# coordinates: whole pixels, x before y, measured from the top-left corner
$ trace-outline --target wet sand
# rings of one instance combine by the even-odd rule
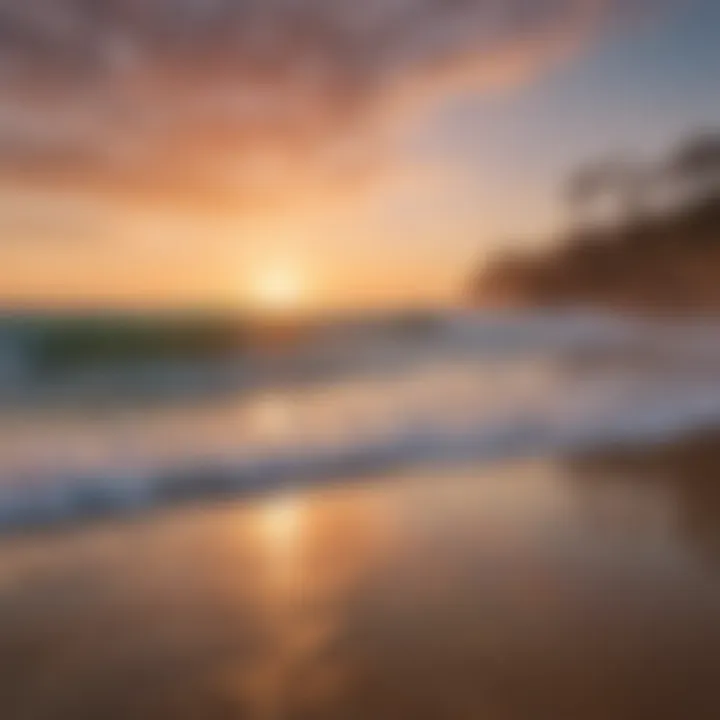
[[[308,489],[213,506],[181,508],[124,521],[0,539],[0,716],[5,720],[139,720],[192,719],[473,720],[701,720],[720,717],[720,445],[715,437],[692,440],[663,450],[624,452],[478,468],[435,469],[332,487]]]

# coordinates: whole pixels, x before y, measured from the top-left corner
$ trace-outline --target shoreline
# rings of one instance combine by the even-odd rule
[[[578,471],[603,472],[622,471],[645,475],[661,472],[695,476],[703,473],[720,478],[720,426],[686,430],[671,437],[625,437],[574,448],[538,447],[512,453],[501,447],[485,454],[467,442],[456,448],[452,457],[432,453],[409,458],[397,453],[395,446],[383,448],[378,452],[313,458],[307,467],[289,466],[284,458],[271,459],[266,464],[243,469],[241,465],[187,469],[158,476],[151,484],[141,477],[119,476],[99,485],[95,476],[85,483],[81,480],[64,488],[66,496],[58,495],[58,487],[34,504],[32,491],[13,505],[0,506],[0,543],[12,537],[37,535],[140,518],[146,519],[178,508],[207,507],[220,503],[241,503],[286,494],[304,493],[319,489],[357,486],[414,474],[452,473],[459,469],[475,467],[483,473],[525,462],[558,461]]]

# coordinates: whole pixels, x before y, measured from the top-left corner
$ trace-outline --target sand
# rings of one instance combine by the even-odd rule
[[[211,505],[182,507],[130,519],[0,538],[0,716],[5,720],[139,720],[241,718],[364,720],[481,719],[496,720],[699,720],[720,717],[720,451],[716,437],[703,437],[661,449],[607,452],[576,458],[548,458],[514,464],[433,469]]]

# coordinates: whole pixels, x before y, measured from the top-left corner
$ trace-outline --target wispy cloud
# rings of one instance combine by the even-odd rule
[[[457,91],[482,91],[527,79],[573,53],[629,6],[625,0],[289,0],[0,0],[0,182],[72,189],[153,202],[187,202],[218,206],[271,199],[324,181],[360,177],[374,169],[378,157],[367,144],[390,118],[408,118]]]

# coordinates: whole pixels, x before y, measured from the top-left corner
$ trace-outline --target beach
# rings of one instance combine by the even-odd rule
[[[219,503],[174,508],[145,516],[5,537],[0,543],[0,694],[3,718],[49,720],[92,718],[413,718],[596,718],[600,719],[715,718],[720,711],[717,671],[720,661],[720,496],[714,483],[720,463],[715,436],[702,436],[663,447],[405,471],[331,486],[312,486]]]

